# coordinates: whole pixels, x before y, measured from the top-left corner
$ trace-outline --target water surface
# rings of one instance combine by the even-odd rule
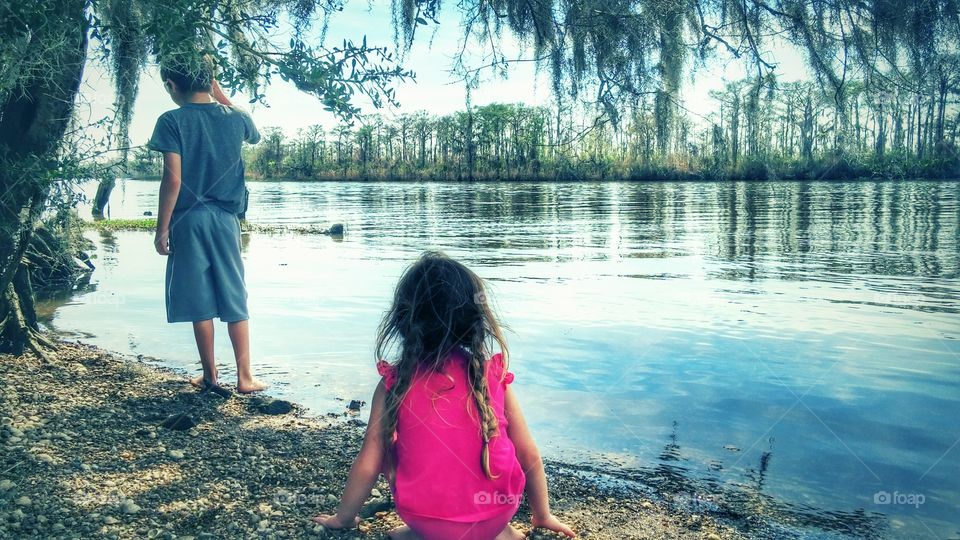
[[[518,393],[539,444],[547,456],[596,465],[654,487],[659,494],[699,504],[725,497],[737,508],[776,518],[786,532],[796,525],[808,535],[839,534],[957,538],[960,501],[960,280],[960,184],[953,182],[817,183],[391,184],[252,182],[250,220],[262,223],[344,223],[347,233],[340,241],[323,236],[253,234],[244,238],[255,367],[274,389],[320,413],[343,410],[341,399],[368,399],[377,380],[372,355],[374,331],[402,269],[424,249],[440,249],[468,264],[490,283],[494,302],[507,326]],[[165,324],[162,296],[164,266],[147,232],[90,233],[99,262],[91,288],[57,308],[50,323],[57,329],[116,351],[162,358],[168,366],[198,369],[189,326]],[[112,217],[138,217],[155,207],[157,182],[127,181],[116,190],[110,209]],[[225,327],[218,327],[220,365],[231,365]]]

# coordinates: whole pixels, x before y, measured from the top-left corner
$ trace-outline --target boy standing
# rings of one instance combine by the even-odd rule
[[[206,57],[195,66],[171,63],[162,66],[161,75],[166,89],[179,108],[168,111],[159,117],[148,147],[163,154],[164,169],[160,189],[155,247],[158,253],[167,257],[165,293],[168,322],[192,322],[204,374],[191,381],[199,387],[220,390],[214,353],[214,316],[227,323],[238,372],[237,390],[243,394],[262,390],[267,386],[253,377],[250,369],[247,301],[240,247],[240,226],[238,216],[244,205],[244,170],[241,154],[241,142],[256,143],[261,138],[250,116],[230,103],[214,79],[212,64]]]

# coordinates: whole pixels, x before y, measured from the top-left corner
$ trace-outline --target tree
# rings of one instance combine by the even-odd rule
[[[68,179],[75,155],[63,144],[91,44],[95,55],[111,61],[117,93],[116,135],[122,149],[128,146],[126,131],[137,92],[137,80],[149,57],[193,61],[208,53],[219,67],[221,82],[228,88],[244,88],[256,99],[263,99],[262,89],[275,76],[292,82],[301,90],[318,96],[325,108],[349,120],[359,112],[352,100],[357,93],[368,96],[375,106],[394,101],[391,83],[412,75],[394,64],[392,55],[384,48],[345,40],[341,46],[329,48],[312,45],[307,32],[314,21],[338,9],[338,2],[210,2],[195,0],[26,0],[0,3],[0,31],[4,37],[0,50],[0,246],[0,350],[18,352],[29,349],[39,353],[51,345],[38,334],[32,292],[23,259],[53,183]],[[275,30],[283,19],[293,21],[293,30],[281,40]]]
[[[28,270],[22,262],[32,239],[34,228],[44,210],[50,187],[67,163],[58,155],[59,147],[73,114],[74,98],[79,87],[86,58],[88,20],[83,0],[47,1],[5,3],[0,26],[4,39],[0,56],[0,163],[0,319],[0,350],[19,352],[28,349],[40,354],[51,345],[39,333]]]

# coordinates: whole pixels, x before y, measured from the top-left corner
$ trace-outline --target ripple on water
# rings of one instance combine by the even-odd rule
[[[285,395],[322,413],[343,408],[336,398],[366,399],[377,380],[371,342],[396,280],[408,262],[425,248],[443,249],[476,269],[489,283],[494,304],[508,325],[516,388],[535,434],[549,456],[578,458],[583,464],[567,472],[609,478],[679,504],[700,505],[770,536],[882,536],[955,535],[958,527],[960,452],[949,450],[958,436],[955,412],[960,404],[960,355],[956,317],[960,308],[959,183],[909,182],[846,183],[469,184],[251,183],[251,219],[263,223],[314,224],[344,223],[347,233],[339,244],[326,237],[251,235],[244,238],[255,362],[260,373]],[[89,234],[100,258],[89,290],[48,306],[48,324],[113,350],[149,354],[177,367],[196,369],[195,353],[187,328],[163,324],[162,261],[153,255],[148,233]],[[155,205],[157,183],[127,181],[110,204],[113,217],[138,217]],[[877,492],[924,493],[923,506],[874,503]],[[222,364],[229,371],[229,343],[221,331],[217,341]]]

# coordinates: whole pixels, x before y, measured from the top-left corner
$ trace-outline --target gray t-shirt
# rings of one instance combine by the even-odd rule
[[[260,135],[248,113],[235,107],[228,107],[214,102],[210,103],[187,103],[179,108],[165,112],[158,119],[148,147],[154,151],[179,153],[181,157],[181,187],[174,212],[186,211],[200,204],[213,204],[233,213],[243,212],[244,196],[244,167],[241,155],[241,145],[243,141],[254,144],[260,140]]]

